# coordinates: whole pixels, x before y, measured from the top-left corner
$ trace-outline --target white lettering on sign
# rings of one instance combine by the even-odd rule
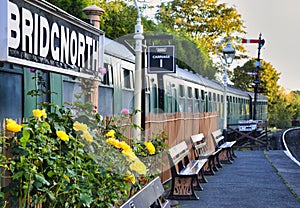
[[[62,63],[74,65],[84,69],[96,71],[99,60],[99,40],[95,39],[76,30],[72,30],[71,28],[59,24],[59,21],[56,22],[52,20],[47,19],[47,17],[41,15],[33,12],[26,8],[19,8],[14,2],[8,2],[8,48],[18,51],[22,51],[27,54],[30,54],[50,60]]]
[[[170,57],[170,55],[153,55],[152,58],[155,59],[169,59]]]

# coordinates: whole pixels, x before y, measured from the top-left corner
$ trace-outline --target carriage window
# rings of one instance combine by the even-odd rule
[[[208,95],[208,100],[211,101],[212,97],[211,92],[209,92]]]
[[[180,97],[184,97],[185,95],[184,90],[184,86],[183,85],[179,85],[179,95]]]
[[[195,88],[195,98],[198,99],[199,99],[199,89]]]
[[[221,95],[217,94],[217,102],[220,102],[220,96]]]
[[[213,93],[213,101],[216,101],[216,95],[217,94]]]
[[[124,81],[123,83],[123,87],[127,89],[133,89],[133,72],[130,70],[126,70],[128,69],[123,68],[123,77]]]
[[[224,102],[224,98],[222,94],[221,97],[221,102]]]
[[[104,66],[105,70],[106,68],[106,72],[103,76],[103,78],[101,82],[104,85],[113,85],[113,70],[111,65],[105,63]]]
[[[150,92],[150,83],[149,76],[145,76],[145,90],[146,92]]]
[[[191,98],[193,97],[192,90],[192,88],[190,87],[188,87],[188,97]]]
[[[205,100],[205,94],[204,90],[201,90],[201,100]]]

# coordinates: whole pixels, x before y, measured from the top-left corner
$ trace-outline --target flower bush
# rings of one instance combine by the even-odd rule
[[[3,143],[8,144],[12,154],[11,158],[2,156],[0,166],[11,172],[11,183],[7,186],[2,188],[0,198],[1,200],[6,192],[10,193],[10,199],[13,207],[32,207],[40,204],[44,207],[116,207],[128,199],[132,193],[133,188],[139,188],[158,174],[159,170],[150,166],[159,160],[157,156],[164,150],[166,136],[164,133],[154,136],[150,141],[136,141],[132,138],[126,138],[124,134],[125,128],[123,124],[124,120],[131,121],[129,111],[123,110],[119,117],[111,117],[104,120],[101,115],[94,112],[95,108],[89,103],[84,104],[79,102],[72,108],[60,108],[55,105],[40,105],[44,108],[34,110],[29,122],[20,124],[11,119],[6,119],[6,130],[12,133],[12,137],[1,137]],[[128,122],[126,123],[133,128],[140,128]],[[51,108],[55,110],[51,112],[46,111]]]

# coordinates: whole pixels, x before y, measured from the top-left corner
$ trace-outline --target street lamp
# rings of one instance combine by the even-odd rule
[[[231,43],[229,42],[228,42],[225,48],[222,50],[223,56],[224,59],[226,64],[229,65],[233,62],[233,60],[235,57],[235,49],[233,48]]]
[[[143,32],[143,26],[141,23],[141,18],[139,8],[137,4],[137,0],[134,1],[138,13],[137,22],[135,26],[135,34],[133,38],[134,38],[135,42],[135,77],[134,98],[134,109],[139,111],[137,111],[134,117],[134,124],[138,126],[142,125],[141,124],[141,112],[138,112],[141,110],[141,100],[142,80],[142,40],[144,39]],[[141,138],[141,130],[140,128],[136,128],[133,132],[133,137],[139,139]]]
[[[224,71],[223,78],[224,83],[223,102],[223,114],[224,112],[223,119],[223,129],[226,130],[227,128],[227,67],[229,67],[231,63],[232,63],[235,56],[235,50],[230,42],[228,42],[226,46],[222,51],[223,56],[220,56],[220,59],[224,67]]]

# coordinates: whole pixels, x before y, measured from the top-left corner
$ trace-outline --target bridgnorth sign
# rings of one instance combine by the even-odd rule
[[[22,65],[34,68],[53,71],[61,73],[83,77],[89,77],[97,72],[99,67],[99,63],[103,57],[103,32],[89,24],[73,17],[62,10],[42,0],[3,0],[0,10],[0,61],[8,62]]]

